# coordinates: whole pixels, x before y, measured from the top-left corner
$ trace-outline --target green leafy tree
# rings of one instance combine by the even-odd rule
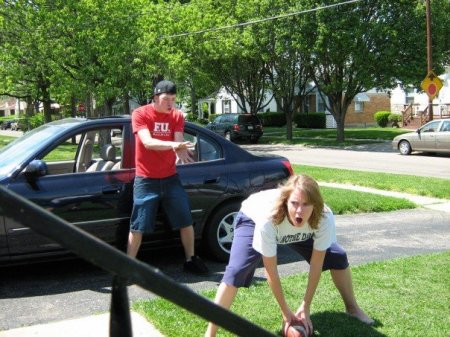
[[[336,120],[337,128],[336,140],[340,142],[344,141],[344,124],[348,107],[357,94],[373,88],[391,88],[395,86],[398,80],[406,79],[409,83],[418,73],[418,69],[423,68],[424,62],[424,46],[417,35],[419,31],[416,22],[420,20],[419,16],[420,12],[409,0],[397,1],[364,1],[316,11],[308,15],[302,30],[308,38],[308,49],[311,53],[310,71],[316,85],[328,109]],[[308,1],[311,8],[339,2],[340,1]]]

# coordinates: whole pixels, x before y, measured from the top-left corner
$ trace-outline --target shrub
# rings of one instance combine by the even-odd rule
[[[218,115],[216,114],[210,114],[208,118],[209,123],[210,122],[213,122]]]
[[[197,116],[196,116],[192,113],[188,113],[185,118],[188,121],[193,122],[197,120]]]
[[[45,123],[44,114],[45,113],[36,113],[35,115],[26,117],[20,121],[20,129],[24,131],[31,130],[40,126],[44,124]]]
[[[399,122],[401,122],[402,118],[403,117],[399,114],[390,114],[388,118],[389,122],[390,122],[392,127],[399,127]]]
[[[383,128],[387,126],[389,121],[389,117],[391,114],[391,112],[387,111],[379,111],[375,113],[374,118],[378,126],[382,127]]]
[[[267,113],[262,113],[258,114],[258,116],[264,126],[268,126],[279,127],[286,125],[286,117],[284,113],[272,112],[265,112]]]
[[[297,125],[297,127],[302,128],[322,129],[326,128],[326,118],[325,113],[309,113],[307,114],[298,114],[294,115],[294,121]]]

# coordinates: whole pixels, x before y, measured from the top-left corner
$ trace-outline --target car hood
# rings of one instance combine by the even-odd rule
[[[393,141],[397,141],[401,139],[408,138],[410,138],[418,135],[419,134],[415,131],[413,132],[409,132],[399,135],[395,137],[394,137]]]

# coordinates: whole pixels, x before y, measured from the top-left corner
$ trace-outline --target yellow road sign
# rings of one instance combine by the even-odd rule
[[[435,98],[438,94],[440,90],[443,86],[443,84],[439,77],[437,77],[435,73],[432,71],[430,71],[422,82],[421,84],[421,88],[425,91],[431,100]]]

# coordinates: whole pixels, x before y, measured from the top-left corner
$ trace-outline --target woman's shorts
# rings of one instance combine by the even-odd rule
[[[253,237],[255,225],[252,219],[248,218],[245,214],[239,212],[236,217],[234,223],[234,235],[229,262],[226,268],[222,281],[226,284],[238,287],[249,287],[253,278],[256,269],[262,260],[262,255],[252,248]],[[327,249],[324,262],[323,270],[334,269],[345,269],[349,266],[346,253],[337,243],[334,243]],[[297,252],[309,263],[311,258],[314,240],[312,239],[305,241],[293,243],[288,245]]]
[[[159,206],[163,209],[172,228],[177,229],[190,226],[193,222],[187,193],[185,191],[177,174],[170,177],[160,179],[148,178],[135,176],[133,196],[134,200],[130,224],[130,229],[132,232],[147,233],[152,233],[154,230],[156,218]]]

